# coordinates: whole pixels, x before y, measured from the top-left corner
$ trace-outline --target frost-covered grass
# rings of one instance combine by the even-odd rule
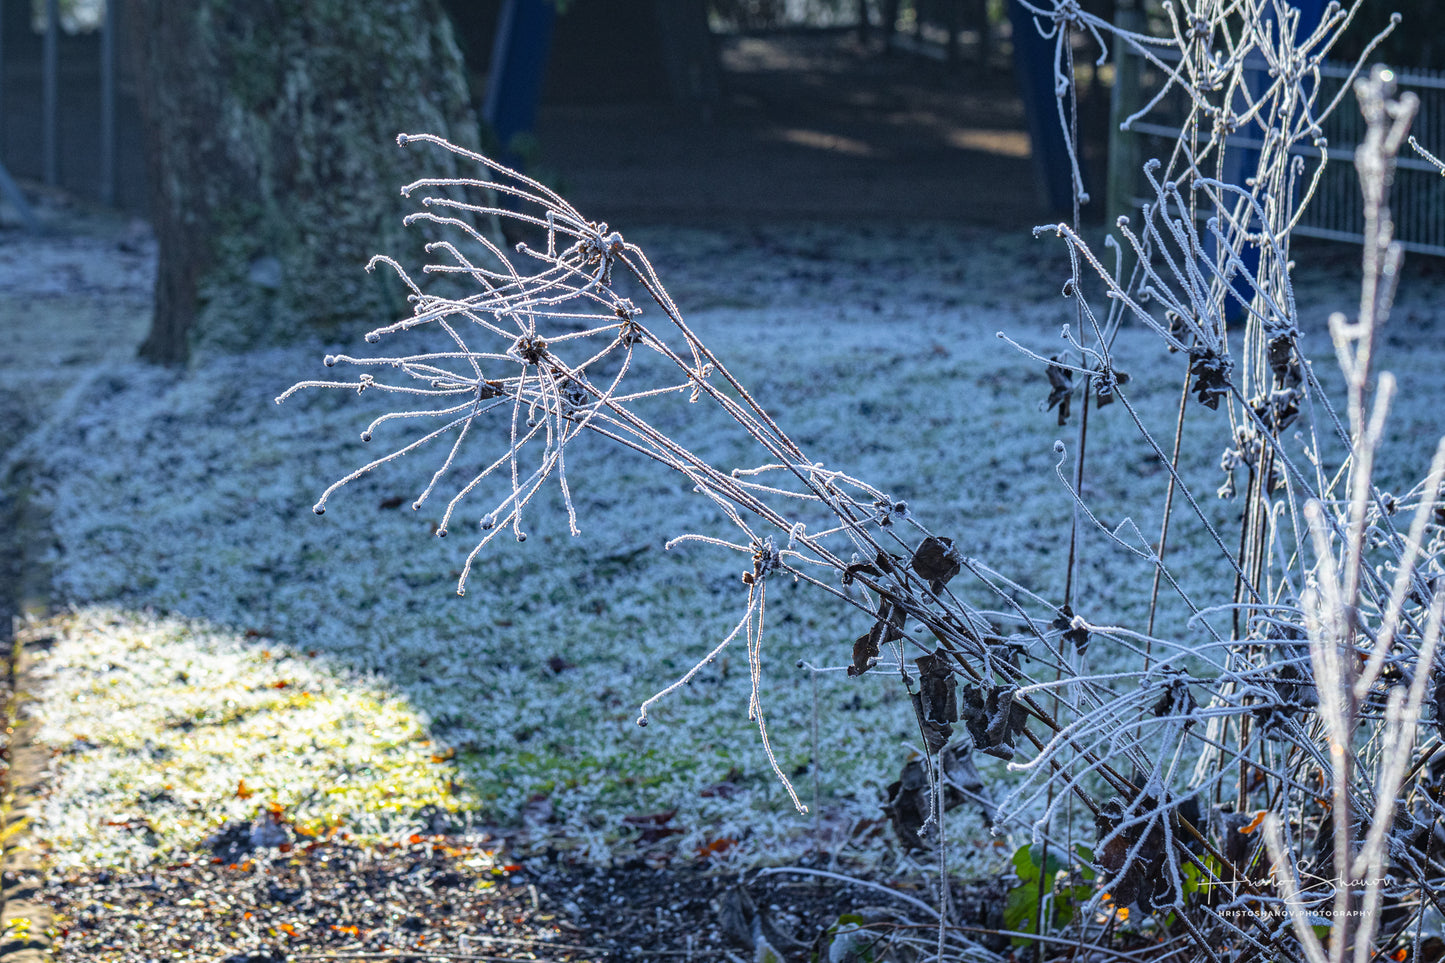
[[[664,540],[685,532],[722,533],[724,520],[680,478],[593,438],[568,448],[568,476],[584,534],[572,539],[558,505],[531,510],[527,543],[496,542],[474,568],[466,598],[453,593],[470,537],[430,538],[435,512],[408,508],[440,455],[413,454],[343,489],[319,519],[309,508],[326,485],[378,454],[335,425],[366,426],[386,400],[340,393],[300,395],[278,409],[271,400],[343,345],[311,344],[201,360],[187,373],[112,363],[34,449],[36,483],[55,530],[55,589],[89,627],[57,655],[41,712],[67,752],[42,828],[59,859],[142,858],[144,845],[91,815],[135,808],[134,794],[164,778],[150,771],[114,781],[115,750],[74,743],[68,695],[109,677],[97,666],[114,662],[116,685],[92,689],[119,708],[137,680],[167,677],[166,660],[196,659],[195,712],[222,683],[271,698],[275,723],[194,778],[208,793],[149,803],[160,846],[193,846],[244,802],[225,795],[250,764],[283,750],[283,735],[314,727],[283,690],[262,691],[286,651],[285,673],[310,671],[304,652],[335,668],[336,706],[393,706],[391,733],[338,728],[337,744],[292,740],[287,766],[398,752],[398,765],[421,780],[392,798],[424,804],[438,770],[405,754],[451,749],[460,791],[482,822],[509,824],[552,811],[528,838],[602,859],[637,840],[625,817],[673,810],[679,853],[733,840],[725,860],[788,860],[814,847],[866,861],[896,856],[877,806],[919,738],[906,693],[884,666],[857,680],[841,671],[868,619],[806,587],[775,585],[769,600],[762,697],[778,759],[814,812],[798,816],[771,771],[747,715],[749,672],[744,652],[725,654],[651,712],[648,729],[635,726],[638,704],[683,674],[735,625],[746,599],[739,556],[692,545],[663,551]],[[1054,439],[1075,437],[1039,407],[1049,390],[1037,366],[994,337],[998,329],[1047,354],[1072,313],[1057,291],[1064,274],[1048,242],[929,228],[870,233],[818,227],[756,232],[661,231],[628,237],[644,244],[690,323],[811,456],[902,498],[934,529],[1045,598],[1059,596],[1072,506],[1055,473]],[[1157,533],[1166,472],[1116,405],[1093,414],[1085,495],[1104,522]],[[1428,337],[1408,335],[1384,362],[1407,387],[1393,422],[1402,477],[1417,473],[1445,419],[1430,398],[1443,353]],[[1150,571],[1091,540],[1078,593],[1093,624],[1140,624]],[[1135,398],[1152,398],[1150,429],[1167,445],[1187,358],[1161,354],[1153,337],[1125,330],[1116,349]],[[718,466],[753,463],[723,416],[701,407],[681,409],[667,429]],[[1333,371],[1323,318],[1351,304],[1353,274],[1301,281],[1302,320],[1322,377]],[[1227,600],[1232,584],[1197,528],[1180,518],[1170,551],[1198,596]],[[1187,470],[1213,488],[1229,424],[1194,418]],[[950,829],[965,871],[991,864],[999,850],[974,814],[959,810]],[[125,723],[127,747],[163,739],[168,709],[152,708]],[[1421,328],[1438,324],[1428,289],[1407,290],[1397,317]],[[502,423],[493,439],[475,438],[471,459],[498,456],[507,444]],[[93,613],[94,604],[167,613],[187,622]],[[1121,654],[1093,647],[1086,668],[1107,673]],[[991,759],[980,767],[995,788],[1010,777]],[[1217,522],[1234,517],[1235,503],[1207,501]],[[1186,641],[1196,632],[1177,618],[1160,629]],[[335,820],[365,821],[359,795]],[[87,696],[86,710],[105,720],[109,707]]]

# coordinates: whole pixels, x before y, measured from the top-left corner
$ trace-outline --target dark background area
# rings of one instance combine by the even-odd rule
[[[814,0],[791,7],[780,0],[711,0],[713,76],[684,92],[668,63],[669,43],[652,0],[567,0],[557,21],[534,136],[524,140],[519,160],[601,219],[703,221],[791,218],[918,218],[1016,226],[1047,217],[1011,59],[1004,0]],[[58,125],[54,185],[143,216],[149,204],[132,56],[117,43],[114,181],[103,179],[99,148],[102,45],[93,25],[65,22],[58,43]],[[13,176],[32,183],[46,181],[42,151],[42,35],[36,3],[0,3],[0,158]],[[1395,9],[1407,19],[1379,49],[1378,58],[1400,66],[1439,67],[1445,64],[1445,5],[1427,0],[1366,0],[1337,59],[1354,58]],[[446,5],[465,57],[475,102],[485,94],[501,0],[449,0]],[[1109,96],[1106,73],[1085,78],[1081,115],[1091,194],[1103,196]],[[1099,15],[1113,16],[1117,0],[1085,3]],[[1080,63],[1090,64],[1094,52],[1080,47]],[[0,219],[13,219],[14,211],[0,203]],[[1145,5],[1162,25],[1156,2]],[[882,21],[895,13],[891,32]]]

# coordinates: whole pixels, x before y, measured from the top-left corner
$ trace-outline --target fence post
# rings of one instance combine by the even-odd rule
[[[1134,212],[1133,195],[1141,168],[1139,136],[1131,131],[1123,131],[1121,124],[1134,113],[1139,103],[1140,57],[1123,41],[1116,38],[1114,62],[1115,71],[1111,94],[1108,145],[1107,149],[1106,228],[1114,226],[1119,216],[1132,216]],[[1116,10],[1115,24],[1122,30],[1141,33],[1145,19],[1136,7],[1122,2]]]
[[[0,195],[14,206],[26,228],[33,233],[40,233],[42,227],[19,188],[9,174],[3,162],[3,153],[6,147],[6,131],[3,121],[5,114],[4,93],[6,89],[4,70],[4,0],[0,0]]]
[[[0,165],[3,165],[3,159],[8,150],[8,129],[5,123],[6,112],[5,95],[7,87],[5,73],[5,33],[4,29],[5,17],[4,0],[0,0]]]
[[[46,25],[43,48],[42,111],[42,174],[44,182],[49,186],[56,186],[58,182],[58,68],[59,0],[46,0]]]
[[[99,200],[107,206],[114,206],[116,193],[115,92],[115,71],[114,36],[117,19],[115,9],[120,0],[104,0],[104,18],[101,29],[100,48],[100,89]]]

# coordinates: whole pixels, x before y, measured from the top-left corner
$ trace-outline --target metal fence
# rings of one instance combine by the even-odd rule
[[[1329,157],[1316,193],[1295,230],[1298,235],[1359,243],[1364,239],[1362,199],[1353,159],[1366,128],[1352,91],[1322,125]],[[1182,92],[1165,98],[1126,131],[1110,131],[1110,215],[1138,210],[1148,198],[1141,169],[1143,159],[1166,156],[1178,137],[1186,110]],[[1397,238],[1408,251],[1445,257],[1445,179],[1437,168],[1407,148],[1401,154],[1390,197]],[[1422,145],[1438,155],[1445,140],[1445,71],[1395,70],[1399,88],[1413,91],[1420,97],[1420,109],[1412,128]],[[1119,44],[1114,118],[1127,117],[1163,84],[1158,69]],[[1318,104],[1328,104],[1348,81],[1351,69],[1347,64],[1322,64]],[[1226,139],[1229,146],[1244,149],[1261,146],[1259,140],[1240,133]],[[1304,143],[1295,152],[1316,161],[1322,152]],[[1156,51],[1161,60],[1178,60],[1178,52]]]
[[[100,0],[87,4],[62,6],[60,0],[34,5],[28,0],[0,0],[0,165],[17,178],[61,188],[76,196],[140,213],[147,209],[147,190],[133,70],[122,43],[124,6],[119,0]]]

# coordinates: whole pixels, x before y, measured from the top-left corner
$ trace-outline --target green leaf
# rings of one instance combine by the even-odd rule
[[[1074,849],[1075,854],[1079,857],[1081,864],[1080,873],[1083,879],[1092,882],[1097,878],[1093,865],[1093,858],[1092,849],[1082,844],[1077,844]]]
[[[1025,845],[1016,850],[1011,860],[1020,881],[1007,892],[1003,917],[1006,928],[1018,931],[1032,930],[1038,903],[1039,868],[1033,846]],[[1025,945],[1032,942],[1015,936],[1012,941],[1016,945]]]
[[[1222,871],[1222,866],[1219,861],[1212,856],[1205,855],[1201,858],[1207,870],[1202,870],[1192,862],[1184,862],[1181,867],[1181,874],[1183,878],[1183,892],[1186,897],[1197,893],[1207,897],[1212,887],[1216,884],[1211,881],[1211,873],[1214,878],[1218,878]]]
[[[1033,924],[1038,905],[1036,877],[1032,885],[1024,884],[1011,888],[1007,894],[1003,917],[1006,929],[1024,932],[1036,930]],[[1016,945],[1026,945],[1033,941],[1014,936],[1012,942]]]
[[[1066,926],[1075,918],[1079,908],[1093,896],[1095,874],[1092,868],[1092,851],[1082,844],[1076,845],[1072,853],[1082,862],[1079,875],[1085,882],[1062,886],[1056,891],[1059,874],[1067,872],[1069,868],[1057,848],[1052,849],[1041,866],[1043,844],[1025,845],[1014,852],[1011,861],[1020,882],[1008,890],[1004,909],[1004,921],[1006,928],[1022,932],[1049,932]],[[1036,917],[1040,910],[1040,883],[1046,916],[1043,927],[1036,924]],[[1012,937],[1014,946],[1025,946],[1035,941],[1024,937]]]
[[[1025,845],[1016,850],[1012,857],[1012,862],[1021,881],[1038,880],[1038,863],[1033,851],[1034,847],[1030,845]]]

